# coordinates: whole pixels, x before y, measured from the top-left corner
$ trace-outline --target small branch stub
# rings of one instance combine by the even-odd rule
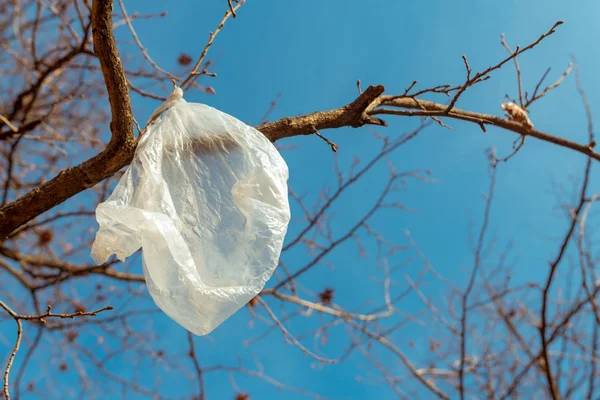
[[[334,143],[329,140],[325,137],[317,130],[315,129],[314,133],[320,138],[328,144],[331,148],[333,152],[337,152],[338,150],[338,146]]]

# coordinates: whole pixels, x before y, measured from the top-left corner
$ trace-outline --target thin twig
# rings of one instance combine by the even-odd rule
[[[17,133],[19,130],[16,126],[11,123],[7,118],[0,114],[0,121],[4,122],[14,133]]]
[[[10,356],[4,372],[4,378],[3,393],[6,400],[10,400],[9,385],[9,376],[13,363],[15,357],[19,349],[21,342],[23,329],[21,320],[32,321],[38,321],[45,323],[45,318],[53,317],[58,318],[73,318],[83,316],[95,316],[100,312],[113,309],[113,307],[108,306],[101,309],[89,312],[80,311],[69,314],[65,313],[61,314],[56,314],[51,312],[51,306],[48,305],[46,314],[36,315],[20,315],[11,309],[7,304],[0,300],[0,308],[4,309],[15,321],[17,325],[17,336],[13,350]]]
[[[231,16],[244,4],[245,0],[240,0],[238,4],[232,9],[227,11],[224,16],[222,20],[218,26],[215,31],[210,33],[208,42],[207,43],[189,75],[179,86],[184,90],[186,85],[193,79],[200,75],[207,74],[206,68],[202,71],[198,72],[198,70],[203,62],[207,54],[209,49],[212,45],[215,38],[224,26],[228,18]]]
[[[493,202],[496,180],[497,166],[492,160],[490,184],[485,207],[483,224],[480,231],[474,258],[474,264],[467,287],[462,297],[460,344],[460,356],[459,379],[459,392],[461,400],[464,400],[465,396],[464,376],[465,370],[467,327],[467,308],[469,296],[473,288],[477,273],[481,263],[482,252],[486,233],[489,224],[492,202]]]
[[[187,332],[188,343],[189,345],[189,350],[188,354],[192,361],[198,380],[199,389],[199,393],[198,400],[205,400],[205,394],[203,372],[198,362],[193,337],[190,332]]]
[[[283,332],[284,336],[291,340],[293,344],[297,346],[302,352],[308,355],[318,361],[329,364],[334,364],[339,362],[339,360],[333,359],[329,359],[321,357],[315,354],[309,350],[298,341],[287,329],[281,322],[263,299],[258,296],[254,298],[265,308],[265,309],[269,315],[281,330]]]
[[[464,92],[469,87],[476,83],[480,82],[489,78],[489,73],[500,68],[509,61],[515,58],[520,54],[531,49],[536,46],[547,37],[554,33],[556,28],[564,22],[562,21],[557,21],[552,27],[551,29],[539,37],[536,41],[521,49],[518,46],[513,53],[499,63],[484,70],[477,73],[471,78],[471,71],[465,55],[463,58],[467,72],[467,78],[465,82],[457,92],[445,110],[447,115],[454,107],[459,98]]]
[[[176,77],[172,74],[160,67],[150,56],[147,50],[143,45],[136,32],[134,28],[130,18],[126,10],[124,5],[123,0],[118,0],[124,19],[130,31],[133,38],[137,45],[140,49],[144,57],[152,66],[156,70],[171,79],[176,79]]]
[[[590,156],[586,163],[583,182],[581,188],[578,205],[571,213],[571,222],[556,257],[550,264],[550,268],[542,294],[541,319],[539,330],[541,345],[541,360],[544,364],[544,369],[550,394],[553,400],[559,399],[560,395],[557,381],[553,375],[548,353],[549,341],[545,332],[549,326],[548,315],[549,292],[555,277],[558,266],[562,260],[581,214],[583,208],[587,200],[587,191],[591,172],[592,160]],[[585,93],[582,88],[580,82],[577,67],[575,70],[578,91],[582,100],[588,121],[588,136],[591,144],[594,141],[593,124],[591,109]]]
[[[317,130],[315,128],[315,134],[324,141],[330,146],[332,151],[335,152],[339,151],[338,150],[338,146],[334,143],[329,140],[325,137]]]
[[[525,110],[525,106],[523,100],[523,94],[522,83],[521,72],[518,61],[518,57],[515,56],[513,60],[514,60],[515,67],[517,75],[518,88],[519,96],[519,106]],[[506,41],[504,33],[502,34],[501,35],[501,43],[507,50],[511,55],[514,53]]]
[[[233,7],[232,0],[228,0],[228,5],[233,18],[236,18],[237,16]],[[233,0],[236,1],[238,0]]]

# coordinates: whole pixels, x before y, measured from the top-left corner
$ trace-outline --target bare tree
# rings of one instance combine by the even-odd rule
[[[592,207],[598,198],[589,176],[600,155],[596,151],[591,112],[576,72],[577,85],[589,122],[588,140],[583,144],[535,129],[527,110],[559,86],[577,65],[572,65],[548,85],[550,69],[533,85],[522,81],[518,57],[546,41],[560,25],[560,20],[525,47],[512,49],[502,36],[507,55],[481,71],[474,71],[464,55],[465,78],[462,82],[421,89],[415,80],[403,93],[388,94],[382,85],[358,86],[357,97],[339,108],[267,122],[275,101],[257,128],[273,142],[294,136],[317,135],[336,152],[338,147],[323,132],[343,127],[386,127],[386,118],[409,118],[419,121],[415,129],[401,134],[370,133],[381,143],[379,153],[367,160],[357,159],[346,169],[334,165],[335,186],[324,190],[311,202],[290,188],[290,197],[303,214],[295,216],[276,273],[268,287],[247,305],[249,319],[261,332],[244,336],[247,345],[281,336],[318,365],[338,364],[357,356],[373,367],[369,379],[389,386],[398,398],[487,399],[546,398],[598,398],[597,346],[600,314],[596,300],[600,287],[596,272]],[[159,313],[147,296],[143,276],[134,271],[139,254],[124,263],[112,262],[99,266],[82,263],[94,237],[94,207],[106,198],[123,169],[131,162],[138,140],[146,131],[133,118],[131,96],[165,100],[157,91],[174,83],[184,88],[214,93],[212,87],[198,83],[214,76],[208,52],[219,32],[236,16],[244,1],[229,0],[222,5],[226,11],[196,61],[182,53],[179,71],[166,71],[153,60],[134,29],[135,19],[164,16],[128,14],[122,0],[115,11],[111,0],[22,0],[0,4],[0,144],[2,169],[0,219],[0,263],[2,326],[1,348],[6,349],[3,394],[7,399],[31,396],[66,398],[211,398],[208,382],[225,376],[239,400],[251,398],[235,381],[240,376],[255,378],[280,389],[315,398],[322,396],[272,379],[259,363],[206,364],[198,353],[198,339],[188,334],[178,347],[163,349],[152,345],[161,337],[156,326],[147,322]],[[493,148],[488,153],[490,184],[465,287],[458,287],[438,273],[407,230],[401,244],[381,236],[372,222],[383,210],[411,211],[401,200],[401,193],[414,185],[436,183],[429,171],[404,171],[391,164],[385,177],[378,173],[382,186],[369,209],[334,229],[332,213],[356,184],[369,177],[393,153],[433,124],[445,127],[448,120],[467,121],[486,131],[490,125],[516,137],[513,153],[499,156]],[[503,247],[488,233],[498,170],[524,147],[529,137],[581,154],[585,164],[577,181],[574,199],[563,207],[567,224],[560,244],[537,282],[513,283],[510,245]],[[336,303],[336,287],[304,287],[300,278],[313,269],[327,267],[328,256],[354,245],[362,254],[366,242],[376,245],[375,264],[369,274],[378,276],[381,298],[359,298],[363,306],[356,308]],[[503,103],[505,118],[457,108],[462,95],[500,68],[512,65],[517,73],[517,94]],[[430,335],[429,351],[416,351],[408,341],[399,339],[406,325],[425,322]],[[120,53],[113,32],[127,29],[138,49]],[[28,372],[50,355],[61,361],[38,376]],[[421,314],[404,314],[402,305],[417,298],[423,305]],[[111,370],[115,363],[132,365],[131,376],[123,376]],[[155,375],[144,378],[135,373],[143,365]],[[175,396],[168,383],[185,381]],[[323,348],[325,342],[335,342],[336,352]],[[403,254],[409,252],[417,256],[411,263]]]

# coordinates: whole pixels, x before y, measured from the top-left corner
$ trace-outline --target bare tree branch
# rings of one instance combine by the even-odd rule
[[[67,199],[109,177],[131,161],[136,143],[133,133],[133,121],[127,81],[125,77],[113,34],[112,21],[113,2],[109,0],[94,0],[92,11],[92,27],[95,52],[100,62],[107,87],[112,114],[111,130],[112,134],[111,140],[104,151],[80,165],[64,170],[53,179],[43,184],[22,197],[0,208],[0,241],[4,239],[14,230],[44,212],[61,203]]]

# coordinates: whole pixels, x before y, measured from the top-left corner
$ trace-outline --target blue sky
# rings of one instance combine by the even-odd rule
[[[459,1],[321,1],[283,2],[249,0],[216,38],[209,54],[218,77],[201,81],[216,88],[216,96],[191,91],[184,96],[189,101],[206,103],[251,124],[257,124],[279,91],[281,95],[270,120],[338,107],[352,101],[357,95],[355,82],[384,85],[388,94],[400,93],[416,79],[420,88],[447,83],[462,83],[465,73],[461,55],[466,55],[473,70],[483,69],[507,55],[500,43],[501,32],[512,46],[529,44],[559,20],[566,21],[552,36],[520,59],[525,87],[530,92],[547,67],[552,67],[548,82],[556,80],[575,54],[592,109],[598,104],[600,54],[594,40],[600,36],[598,1],[580,0],[575,8],[557,0]],[[391,240],[406,244],[406,228],[433,265],[457,285],[465,286],[465,274],[473,259],[468,239],[469,221],[480,224],[484,203],[481,196],[490,184],[484,149],[495,145],[500,155],[508,153],[515,135],[490,127],[485,135],[478,127],[451,120],[452,131],[434,125],[389,157],[399,171],[429,168],[439,184],[412,183],[398,199],[419,213],[384,212],[372,223]],[[527,280],[544,273],[564,227],[552,189],[552,181],[567,182],[569,175],[582,173],[584,158],[566,150],[530,140],[522,151],[499,170],[496,202],[492,214],[491,231],[501,244],[513,241],[513,256],[517,261],[516,279]],[[267,374],[285,383],[333,398],[362,399],[388,398],[392,393],[386,386],[358,382],[357,376],[373,377],[372,366],[359,356],[337,366],[316,367],[297,348],[284,344],[280,331],[247,348],[241,342],[261,330],[248,328],[249,314],[243,309],[206,338],[196,339],[202,365],[233,363],[238,356],[251,366],[257,355]],[[128,12],[153,13],[169,11],[165,18],[135,21],[135,29],[154,60],[165,69],[177,71],[176,58],[182,52],[197,56],[228,5],[225,0],[159,2],[144,0],[128,0]],[[357,290],[365,298],[381,296],[380,284],[370,279],[376,275],[373,243],[365,242],[368,259],[358,258],[356,248],[348,246],[326,258],[336,269],[319,266],[301,278],[301,283],[316,292],[327,286],[335,286],[337,305],[355,306]],[[324,185],[335,185],[331,148],[314,136],[287,139],[278,144],[300,146],[282,153],[290,168],[290,187],[314,200]],[[585,114],[571,74],[562,86],[532,107],[530,116],[537,129],[580,142],[587,140]],[[514,65],[508,64],[487,81],[467,90],[457,107],[500,116],[504,94],[517,95]],[[376,169],[335,208],[334,230],[341,232],[348,220],[373,204],[373,194],[385,184],[386,162]],[[377,152],[379,144],[366,129],[346,128],[321,132],[340,147],[339,164],[348,167],[355,155],[365,160]],[[160,314],[148,322],[157,327],[156,345],[184,352],[184,330]],[[276,398],[276,390],[258,380],[240,377],[237,384],[255,398]],[[233,393],[226,374],[207,380],[208,398],[229,398]],[[414,355],[427,347],[428,327],[407,327],[399,344],[418,343]],[[389,127],[373,129],[394,138],[415,126],[415,120],[388,117]],[[133,96],[134,114],[143,121],[159,103]],[[303,332],[315,323],[298,320],[289,327],[295,333]],[[341,345],[332,342],[322,349],[324,355],[335,357]],[[402,310],[408,313],[423,309],[415,296]],[[303,251],[292,253],[291,265],[301,266],[306,256]],[[120,41],[132,42],[125,26],[116,31]],[[134,56],[137,47],[123,44],[121,54]],[[126,375],[127,367],[117,362],[114,371]],[[130,259],[132,269],[142,271],[137,258]],[[395,361],[384,351],[381,359],[393,366]],[[174,389],[183,382],[175,381],[164,384]],[[149,372],[144,380],[152,381],[154,375]],[[303,398],[289,393],[287,399]],[[435,283],[429,289],[435,295]]]

